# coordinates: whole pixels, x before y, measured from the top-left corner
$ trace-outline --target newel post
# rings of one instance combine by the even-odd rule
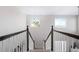
[[[53,51],[53,25],[51,28],[51,51]]]
[[[27,24],[27,51],[29,51],[29,29]]]

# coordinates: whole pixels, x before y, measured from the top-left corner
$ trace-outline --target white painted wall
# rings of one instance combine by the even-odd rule
[[[78,26],[77,24],[78,28],[78,35],[79,33],[79,15],[78,18]]]
[[[26,28],[26,15],[21,14],[16,7],[9,7],[5,6],[7,7],[0,7],[0,36],[12,33],[23,30]]]
[[[31,19],[33,16],[27,16],[28,20],[27,21],[30,28],[31,29],[30,30],[34,38],[40,40],[40,39],[44,40],[46,36],[49,32],[52,24],[53,24],[53,17],[51,16],[38,16],[40,21],[40,27],[35,27],[37,28],[31,27],[30,27],[30,23]],[[37,36],[36,37],[36,35],[37,35]]]
[[[55,27],[55,26],[54,24],[54,28],[58,30],[67,32],[71,33],[75,33],[76,35],[77,31],[77,16],[54,16],[57,17],[64,17],[62,18],[66,20],[66,27],[59,28]]]

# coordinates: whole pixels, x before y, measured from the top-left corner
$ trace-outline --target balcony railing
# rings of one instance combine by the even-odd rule
[[[60,42],[59,37],[60,39],[64,40],[64,39],[67,39],[70,40],[69,38],[73,38],[74,40],[79,40],[79,35],[68,33],[62,31],[60,31],[53,29],[53,26],[51,27],[51,30],[47,37],[46,40],[43,41],[45,42],[45,47],[49,37],[51,36],[51,51],[53,51],[54,48],[53,45],[54,45],[54,41],[55,39],[58,39]],[[56,34],[59,34],[58,36]],[[57,33],[55,34],[55,32]],[[55,34],[55,35],[54,34]],[[56,38],[55,38],[56,37]],[[60,38],[61,37],[61,38]],[[66,38],[67,37],[67,38]]]
[[[26,30],[24,30],[14,33],[6,35],[0,37],[0,51],[3,52],[1,51],[6,52],[17,52],[30,51],[29,48],[30,48],[29,46],[30,42],[29,44],[29,39],[30,37],[33,43],[33,48],[35,48],[35,42],[32,36],[32,35],[29,30],[29,27],[27,26]],[[77,35],[73,34],[60,31],[53,29],[53,27],[52,25],[50,32],[44,41],[44,47],[46,50],[46,44],[48,40],[48,39],[51,35],[51,44],[50,42],[51,46],[51,51],[54,51],[54,38],[57,37],[56,40],[58,38],[59,41],[59,38],[64,40],[65,39],[69,38],[73,38],[75,40],[79,40],[79,35]],[[56,33],[53,32],[55,32],[59,35],[53,35]],[[71,39],[67,39],[69,40]],[[65,38],[64,37],[65,35]],[[61,37],[63,38],[60,38]],[[68,38],[66,38],[66,37],[67,37]]]

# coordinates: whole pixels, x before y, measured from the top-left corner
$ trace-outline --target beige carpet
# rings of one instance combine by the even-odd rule
[[[30,52],[52,52],[50,50],[38,49],[33,49],[35,50],[30,50]]]

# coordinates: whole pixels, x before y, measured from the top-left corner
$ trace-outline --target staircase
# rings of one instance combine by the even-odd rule
[[[50,50],[42,49],[38,48],[40,49],[35,49],[29,51],[31,52],[52,52]]]
[[[79,35],[68,33],[56,30],[53,29],[53,25],[51,29],[51,30],[46,38],[47,39],[41,40],[42,39],[37,40],[39,39],[35,40],[34,40],[29,30],[28,25],[26,30],[24,30],[10,34],[2,36],[0,36],[0,51],[3,52],[27,52],[25,51],[30,52],[53,52],[51,51],[56,52],[67,52],[65,51],[69,52],[67,51],[72,52],[74,50],[76,49],[74,48],[78,48],[79,50],[79,44],[75,42],[79,41]],[[47,50],[48,48],[46,50],[47,43],[45,43],[49,41],[47,41],[50,36],[51,36],[51,41],[49,42],[50,46],[49,45],[50,49],[51,50]],[[53,35],[54,37],[54,39],[58,39],[53,41]],[[31,43],[32,43],[33,46],[30,47]],[[30,41],[29,38],[31,39],[31,42],[28,42]],[[53,34],[53,30],[54,32],[54,36]],[[65,41],[66,40],[68,41]]]
[[[38,40],[40,41],[35,40],[35,46],[33,50],[30,50],[30,52],[50,52],[50,50],[46,50],[44,43],[44,40]]]
[[[28,25],[27,28],[27,51],[30,52],[28,51],[33,52],[48,52],[53,51],[53,25],[49,34],[45,40],[34,40],[29,30]],[[46,47],[46,43],[50,35],[51,35],[51,44],[50,42],[51,46],[51,50],[47,50]],[[29,36],[31,38],[33,43],[33,48],[34,46],[33,50],[29,50]]]
[[[33,50],[30,50],[30,52],[41,52],[45,51],[44,46],[44,41],[42,40],[33,40],[35,41],[34,48]]]

